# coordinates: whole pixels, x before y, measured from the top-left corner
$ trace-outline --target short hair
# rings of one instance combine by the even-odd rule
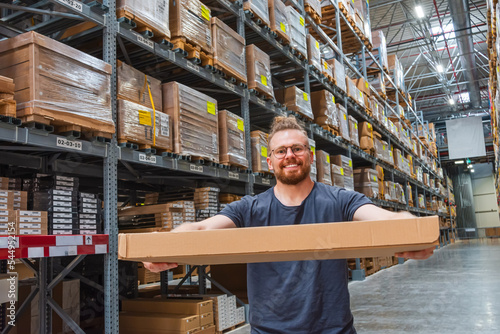
[[[279,116],[275,117],[271,126],[270,133],[268,137],[268,147],[270,146],[271,140],[276,133],[280,131],[291,130],[297,130],[304,134],[308,138],[307,133],[303,126],[301,125],[293,115],[287,116],[289,117]]]

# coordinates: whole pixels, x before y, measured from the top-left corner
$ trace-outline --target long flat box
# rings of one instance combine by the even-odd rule
[[[439,237],[439,220],[437,216],[376,221],[326,223],[231,229],[196,231],[173,233],[119,234],[118,259],[135,261],[168,262],[183,264],[215,264],[246,263],[322,259],[335,259],[390,256],[397,252],[419,250],[431,247]]]
[[[195,315],[191,316],[171,314],[167,315],[162,313],[135,313],[133,314],[125,312],[121,312],[119,317],[120,321],[120,327],[123,328],[132,329],[136,330],[136,333],[143,333],[143,330],[155,330],[162,329],[164,330],[168,328],[168,331],[187,331],[196,329],[200,327],[199,315]]]
[[[136,299],[128,299],[122,301],[122,310],[129,312],[165,313],[171,314],[187,315],[185,314],[200,315],[214,311],[213,310],[212,300],[175,299],[148,298],[140,298]]]

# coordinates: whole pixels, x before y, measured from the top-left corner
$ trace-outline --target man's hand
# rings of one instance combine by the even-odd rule
[[[175,268],[179,265],[176,263],[171,263],[159,262],[155,263],[151,262],[143,262],[145,268],[152,272],[156,272],[154,273],[160,272],[171,269]]]
[[[396,257],[406,258],[420,260],[424,260],[430,258],[433,254],[435,248],[434,246],[432,247],[424,250],[418,251],[410,251],[406,252],[398,253],[395,254]]]

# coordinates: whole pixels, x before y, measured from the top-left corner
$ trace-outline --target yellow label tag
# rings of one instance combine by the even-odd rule
[[[334,104],[335,102],[335,97],[336,96],[332,95],[332,100]]]
[[[201,7],[201,14],[204,19],[208,21],[210,21],[210,11],[207,7],[202,4]]]
[[[261,146],[261,155],[262,157],[266,157],[268,156],[267,151],[267,147]]]
[[[141,125],[152,126],[151,113],[151,112],[144,110],[138,110],[139,118],[139,124]]]
[[[304,18],[302,17],[300,17],[300,23],[303,27],[305,25]]]
[[[314,156],[315,154],[315,147],[313,146],[311,146],[311,150],[313,154]]]
[[[319,49],[319,43],[317,40],[315,43],[316,48]]]
[[[308,94],[304,92],[303,95],[303,97],[304,101],[308,101]]]
[[[360,97],[363,97],[363,95],[361,91],[359,91]]]
[[[352,167],[352,160],[350,160],[349,163],[349,167]]]
[[[243,120],[239,120],[238,118],[237,123],[237,127],[240,131],[244,131],[244,122]]]
[[[377,181],[377,177],[375,176],[373,176],[374,183],[375,182]]]
[[[280,28],[285,34],[286,32],[286,25],[282,22],[280,22]]]
[[[323,60],[323,63],[325,70],[328,70],[328,65],[325,60],[324,62]]]
[[[358,128],[357,124],[355,122],[355,128],[357,131]]]
[[[370,123],[367,124],[368,129],[371,129],[372,128]]]
[[[383,150],[385,150],[385,145],[383,145]]]
[[[267,77],[265,75],[261,75],[261,83],[267,87]]]
[[[326,159],[327,163],[330,163],[330,156],[328,155],[327,154]]]
[[[216,115],[216,110],[215,103],[214,103],[207,101],[207,112],[213,115]]]
[[[378,103],[375,103],[376,109],[378,109]]]
[[[391,150],[390,155],[392,158],[392,152]]]
[[[394,183],[394,189],[396,189],[396,185]]]
[[[344,169],[342,168],[340,168],[341,175],[343,176],[344,174]]]
[[[365,83],[366,88],[369,88],[369,84],[370,83],[366,82]]]

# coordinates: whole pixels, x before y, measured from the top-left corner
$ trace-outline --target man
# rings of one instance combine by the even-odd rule
[[[274,171],[277,182],[276,186],[256,196],[246,196],[240,201],[231,203],[216,216],[197,223],[180,225],[174,232],[191,230],[318,223],[347,221],[378,220],[413,217],[408,212],[395,213],[377,207],[366,197],[359,193],[314,182],[310,178],[310,170],[313,154],[309,148],[307,134],[293,117],[276,117],[273,123],[268,140],[268,161],[269,169]],[[348,288],[348,272],[346,260],[312,260],[308,261],[297,261],[248,264],[247,280],[252,333],[302,333],[329,334],[334,333],[351,334],[356,332],[353,326],[353,317],[351,313]],[[418,259],[426,259],[432,255],[433,248],[424,251],[408,252],[397,256]],[[161,271],[175,267],[177,264],[159,263],[145,263],[145,267],[152,271]]]

